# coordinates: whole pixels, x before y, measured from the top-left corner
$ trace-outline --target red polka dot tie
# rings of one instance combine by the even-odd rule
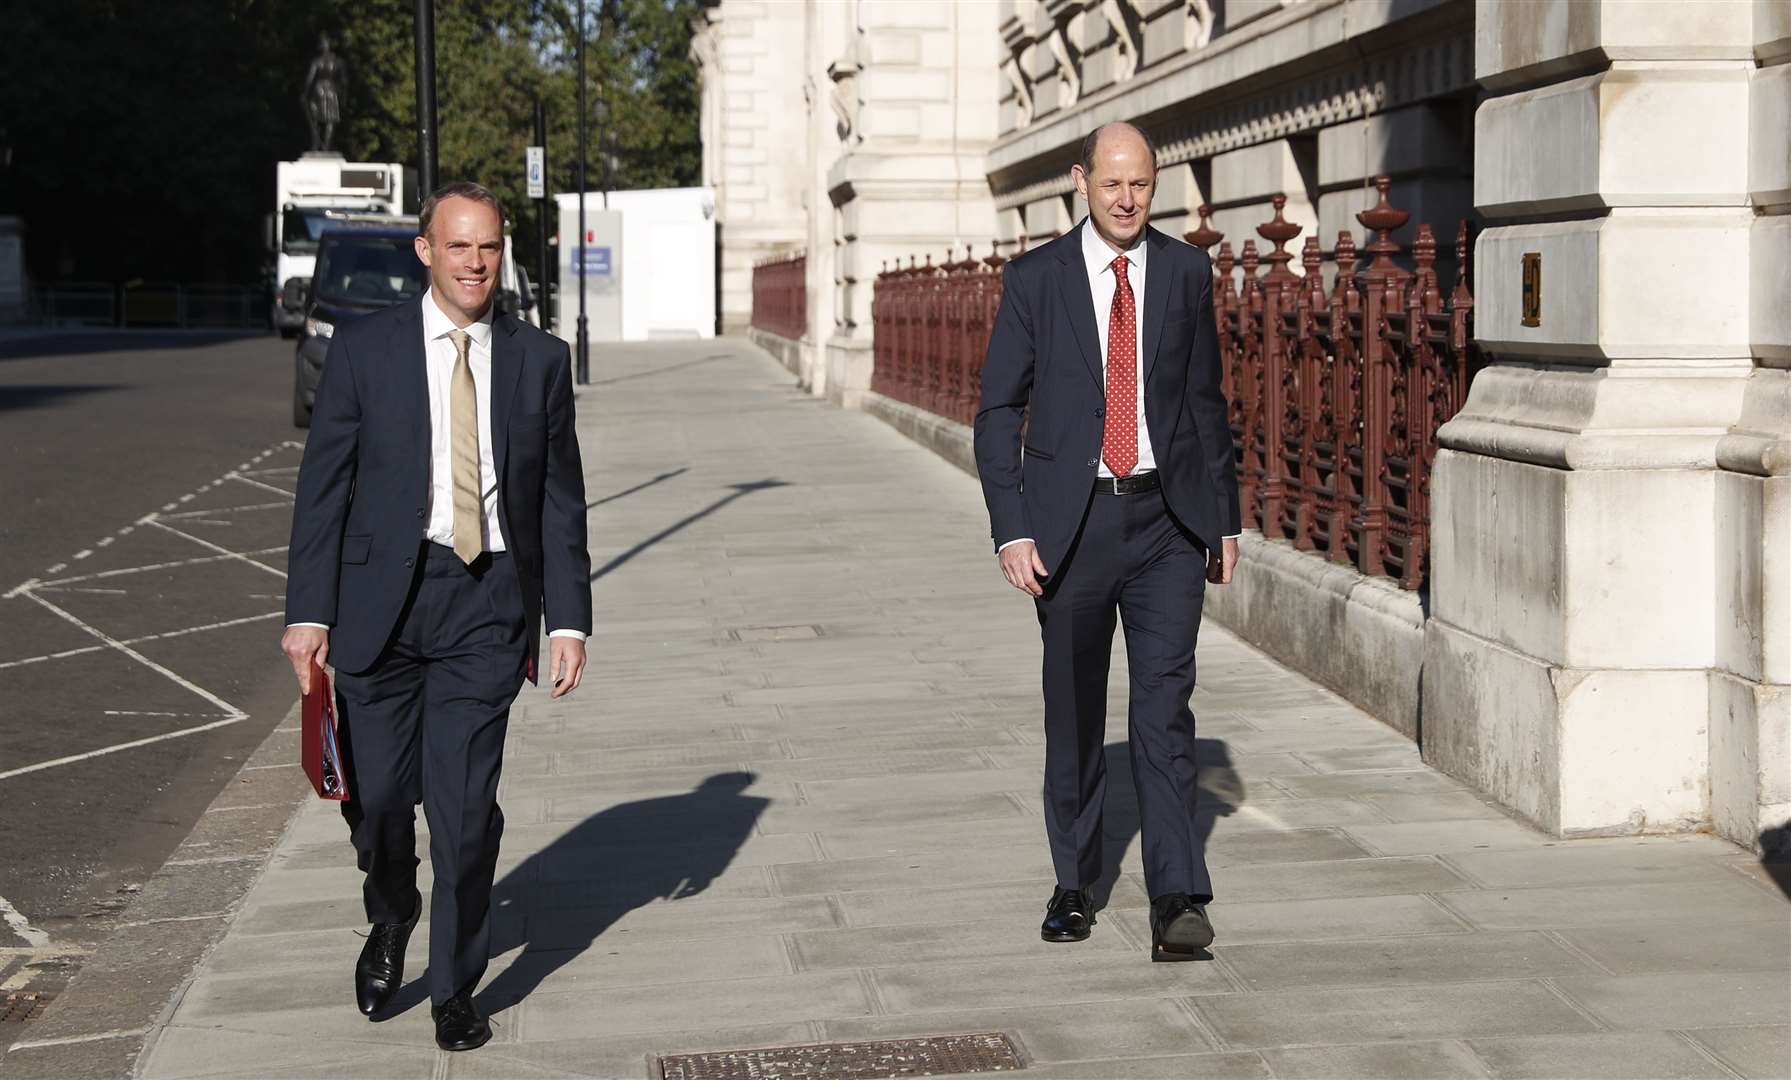
[[[1137,394],[1137,333],[1134,295],[1127,276],[1128,259],[1122,255],[1114,260],[1115,289],[1110,314],[1106,370],[1106,399],[1102,458],[1116,477],[1126,477],[1138,463]]]

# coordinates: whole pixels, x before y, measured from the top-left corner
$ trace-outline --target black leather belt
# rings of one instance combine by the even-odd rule
[[[1155,470],[1123,477],[1096,477],[1095,489],[1098,493],[1116,495],[1129,495],[1155,491],[1160,488],[1160,477]]]

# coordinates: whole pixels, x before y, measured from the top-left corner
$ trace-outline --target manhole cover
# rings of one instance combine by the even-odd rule
[[[921,1038],[824,1044],[666,1056],[661,1059],[662,1080],[885,1080],[891,1078],[1018,1070],[1023,1068],[1015,1048],[1006,1036],[998,1032]]]
[[[735,629],[729,632],[738,641],[745,642],[817,639],[823,636],[820,626],[804,624],[804,625],[751,627]]]
[[[53,994],[42,992],[15,991],[6,993],[0,1000],[0,1023],[12,1023],[32,1021],[40,1018],[44,1010],[53,998]]]

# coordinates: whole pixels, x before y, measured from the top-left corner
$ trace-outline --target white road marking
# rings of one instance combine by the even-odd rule
[[[238,472],[233,472],[225,477],[293,498],[293,493],[272,485],[260,482]]]
[[[33,580],[23,584],[7,594],[9,598],[30,588],[59,586],[77,582],[217,562],[225,561],[231,556],[221,555],[210,555],[127,568],[118,569],[44,581]],[[267,555],[286,551],[287,547],[282,545],[239,553],[243,555]]]
[[[0,918],[12,932],[35,948],[42,948],[51,944],[48,934],[31,926],[24,916],[15,909],[4,897],[0,895]]]
[[[284,611],[275,611],[260,614],[126,639],[122,639],[124,644],[130,645],[199,633],[283,617]],[[103,651],[108,646],[92,645],[26,658],[0,662],[0,669],[20,666]],[[254,597],[265,599],[281,599],[276,595]]]
[[[85,549],[76,553],[72,556],[73,560],[79,561],[88,558],[92,553],[92,549]]]
[[[84,593],[120,595],[128,595],[128,590],[91,587],[61,586],[40,585],[36,587],[41,590],[77,592]]]
[[[239,553],[173,528],[156,518],[151,518],[146,523],[222,554],[232,559],[239,560],[283,579],[287,577],[286,573],[249,557],[243,553]]]
[[[290,509],[293,504],[291,500],[204,510],[193,510],[157,515],[162,520],[206,517],[272,509]]]
[[[234,724],[248,718],[246,713],[226,717],[211,723],[106,747],[96,750],[46,761],[0,773],[0,781],[45,769],[71,764],[114,753],[203,732]]]

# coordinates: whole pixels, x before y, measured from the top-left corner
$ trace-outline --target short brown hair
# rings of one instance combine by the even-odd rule
[[[1086,136],[1082,144],[1079,162],[1085,175],[1092,175],[1094,166],[1094,158],[1097,150],[1100,133],[1108,125],[1104,124],[1097,127]],[[1157,168],[1157,149],[1149,134],[1136,125],[1125,122],[1125,126],[1132,128],[1143,140],[1150,155],[1153,170]]]
[[[482,185],[469,181],[457,181],[440,186],[428,195],[421,204],[419,219],[419,235],[427,238],[434,213],[441,202],[454,197],[464,198],[490,206],[497,214],[500,220],[500,228],[507,227],[508,221],[504,207],[496,195]]]

